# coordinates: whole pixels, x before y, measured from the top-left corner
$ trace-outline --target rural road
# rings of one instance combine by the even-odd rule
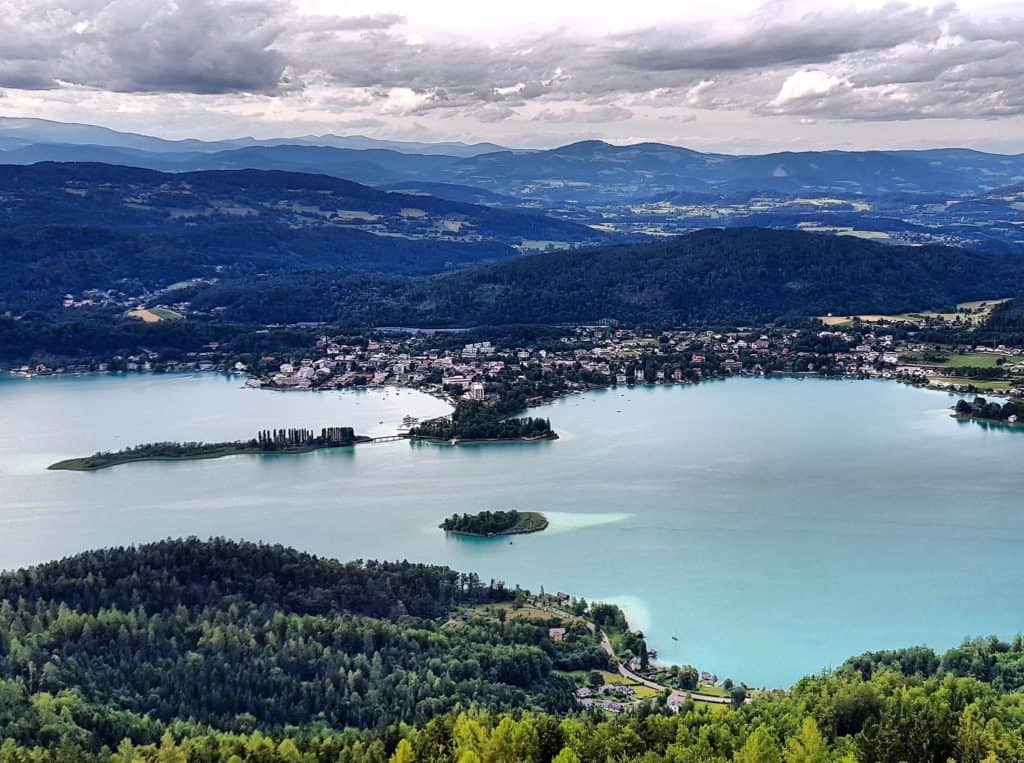
[[[601,644],[604,651],[618,662],[618,673],[622,676],[657,691],[670,691],[672,695],[687,697],[693,700],[717,704],[731,704],[731,698],[689,691],[675,690],[645,678],[628,669],[617,657],[613,647],[606,633],[602,629],[601,634]],[[746,698],[746,703],[751,702],[750,698]]]

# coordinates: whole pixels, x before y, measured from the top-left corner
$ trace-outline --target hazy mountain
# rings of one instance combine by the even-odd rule
[[[396,183],[378,186],[381,190],[420,195],[428,195],[449,200],[483,205],[515,207],[523,204],[520,199],[495,193],[477,187],[455,184],[424,181],[404,181]]]
[[[176,172],[215,169],[275,169],[324,173],[378,186],[422,182],[466,186],[518,199],[520,204],[621,203],[675,193],[737,194],[754,192],[839,194],[845,197],[932,193],[951,196],[977,195],[1024,181],[1024,155],[996,155],[965,149],[938,149],[922,151],[822,151],[740,156],[700,152],[652,142],[618,147],[599,141],[585,141],[549,150],[528,152],[501,150],[478,153],[494,147],[486,144],[407,144],[327,135],[260,141],[248,138],[221,142],[169,141],[79,125],[0,119],[0,163],[25,164],[41,161],[102,161]]]
[[[444,173],[446,181],[477,186],[500,193],[554,201],[578,200],[609,201],[644,198],[662,193],[683,192],[741,193],[754,191],[795,192],[831,192],[871,196],[899,192],[940,192],[955,195],[977,193],[1024,179],[1024,155],[1005,156],[960,149],[941,149],[925,151],[805,152],[742,156],[703,153],[663,144],[639,144],[619,147],[598,141],[589,141],[522,156],[506,152],[477,156],[452,164]]]
[[[302,145],[357,149],[387,149],[405,153],[428,154],[442,154],[460,157],[467,157],[506,149],[493,143],[431,142],[413,142],[375,139],[360,135],[346,136],[332,134],[258,139],[251,137],[212,141],[204,141],[196,139],[171,140],[84,124],[65,123],[33,118],[0,117],[0,149],[15,148],[33,144],[71,144],[127,148],[153,152],[199,152],[206,153],[250,146]],[[45,156],[43,160],[57,158]]]

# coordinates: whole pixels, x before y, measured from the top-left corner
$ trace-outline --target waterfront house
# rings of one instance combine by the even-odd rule
[[[666,699],[666,706],[673,712],[678,713],[685,705],[688,700],[687,695],[678,692],[674,692]]]
[[[631,696],[635,693],[633,687],[623,684],[605,684],[599,688],[599,692],[606,695],[615,695],[625,697]]]

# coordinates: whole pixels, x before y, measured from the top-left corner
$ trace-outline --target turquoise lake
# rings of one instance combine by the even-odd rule
[[[187,535],[218,535],[277,542],[342,559],[381,558],[440,563],[508,582],[620,603],[665,661],[686,663],[757,686],[784,686],[863,651],[924,643],[943,650],[967,637],[995,633],[1008,638],[1024,627],[1024,432],[957,421],[948,416],[954,397],[886,382],[746,378],[686,387],[642,387],[601,391],[562,400],[540,410],[563,437],[556,442],[451,447],[400,442],[298,455],[242,456],[206,461],[132,464],[93,473],[45,471],[55,460],[156,440],[247,438],[261,427],[349,425],[366,434],[392,433],[404,414],[435,416],[448,410],[442,401],[406,390],[286,394],[244,389],[241,377],[175,375],[0,380],[0,568],[14,568],[95,547]],[[545,511],[553,524],[544,534],[478,541],[446,537],[436,526],[447,513],[509,507]]]

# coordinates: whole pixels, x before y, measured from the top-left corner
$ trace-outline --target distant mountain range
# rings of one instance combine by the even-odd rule
[[[584,141],[549,150],[515,151],[492,144],[408,143],[329,135],[294,138],[173,141],[98,127],[16,118],[0,118],[0,164],[26,165],[45,161],[102,163],[176,173],[253,169],[322,174],[405,194],[429,196],[457,203],[532,212],[628,238],[674,235],[708,227],[758,227],[805,230],[866,237],[898,244],[943,244],[1010,253],[1024,252],[1024,155],[998,155],[957,148],[916,151],[820,151],[741,156],[702,152],[656,143],[616,146],[600,141]],[[555,240],[579,241],[579,236],[551,236]]]
[[[870,197],[898,193],[973,196],[1024,181],[1024,155],[998,155],[957,148],[916,151],[833,151],[787,152],[748,156],[707,153],[656,143],[616,146],[600,141],[586,141],[542,151],[512,151],[492,144],[406,143],[329,135],[263,140],[249,138],[209,142],[194,140],[172,141],[89,126],[0,117],[0,164],[27,164],[42,161],[104,162],[175,172],[223,169],[265,169],[317,172],[372,185],[393,185],[414,182],[467,186],[518,200],[518,204],[606,203],[629,202],[678,193],[723,194],[759,192],[796,193],[831,193]]]
[[[85,124],[67,123],[32,118],[0,117],[0,149],[24,148],[33,145],[53,146],[58,145],[94,146],[129,149],[158,153],[196,152],[207,153],[254,146],[299,145],[326,146],[355,149],[387,149],[405,153],[436,154],[465,157],[509,149],[492,143],[433,142],[419,142],[372,139],[364,136],[342,136],[331,134],[265,139],[249,137],[212,141],[194,139],[172,140]]]

